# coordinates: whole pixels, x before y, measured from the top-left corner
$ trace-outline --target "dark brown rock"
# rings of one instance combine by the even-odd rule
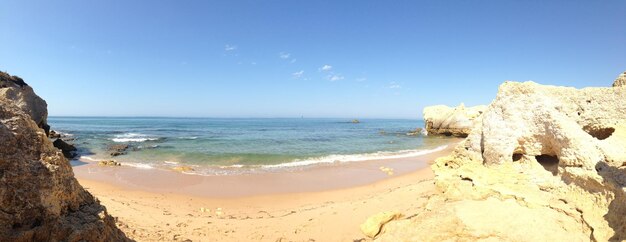
[[[109,151],[111,156],[116,156],[123,155],[127,154],[127,150],[129,147],[129,145],[127,144],[114,144],[116,145],[111,145],[108,147],[108,151]]]
[[[50,130],[48,136],[50,138],[61,138],[61,134],[60,134],[53,130]]]
[[[63,154],[65,157],[70,159],[76,157],[77,154],[76,153],[77,149],[74,145],[70,144],[69,144],[61,139],[57,139],[53,142],[53,146],[61,150]]]

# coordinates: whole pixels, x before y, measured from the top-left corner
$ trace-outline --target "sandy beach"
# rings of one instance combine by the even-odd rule
[[[451,142],[446,149],[422,156],[399,159],[377,160],[336,165],[314,167],[297,171],[228,176],[197,176],[159,170],[145,170],[123,167],[99,167],[92,163],[74,167],[76,177],[82,185],[102,202],[116,219],[118,225],[130,238],[140,241],[166,240],[217,241],[352,241],[366,239],[358,228],[368,217],[381,211],[400,211],[406,216],[413,216],[434,192],[433,175],[428,165],[436,158],[450,153],[456,142]],[[393,169],[393,176],[380,170],[381,166]]]

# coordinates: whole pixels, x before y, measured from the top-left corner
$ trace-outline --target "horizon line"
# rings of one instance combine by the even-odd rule
[[[297,117],[257,117],[251,116],[229,117],[203,116],[170,116],[148,115],[139,115],[135,116],[129,115],[130,116],[122,115],[49,115],[48,118],[113,118],[173,118],[206,119],[343,119],[352,120],[356,119],[361,120],[374,120],[378,119],[395,120],[423,120],[423,118],[403,118],[395,117],[397,118],[369,117],[360,118],[350,117],[303,117],[305,116]]]

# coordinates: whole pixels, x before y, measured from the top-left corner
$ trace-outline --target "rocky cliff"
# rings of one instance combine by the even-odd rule
[[[33,89],[20,78],[16,76],[12,76],[5,72],[0,72],[0,101],[9,102],[14,104],[31,117],[34,122],[47,133],[49,132],[49,127],[47,123],[47,118],[48,114],[47,109],[47,104],[44,100],[34,93]]]
[[[626,85],[626,72],[620,74],[615,80],[613,84],[613,87],[625,87]]]
[[[0,241],[125,241],[129,239],[115,226],[114,220],[92,195],[81,187],[73,175],[72,169],[68,161],[58,149],[54,148],[41,126],[46,123],[47,110],[39,107],[46,102],[35,96],[31,88],[18,78],[13,77],[9,78],[3,72],[0,93],[0,150],[0,228]]]
[[[541,85],[531,82],[506,82],[500,86],[497,97],[477,120],[477,124],[465,141],[460,144],[450,156],[438,159],[433,166],[436,176],[435,182],[441,194],[431,197],[425,209],[421,212],[403,220],[393,221],[385,225],[378,239],[382,241],[488,240],[499,241],[617,241],[626,240],[626,88],[589,88],[579,89]]]
[[[443,105],[441,105],[426,107],[423,112],[423,116],[428,134],[438,134],[450,136],[466,137],[470,132],[475,123],[476,118],[480,116],[487,106],[482,105],[471,107],[465,107],[463,103],[454,108]]]

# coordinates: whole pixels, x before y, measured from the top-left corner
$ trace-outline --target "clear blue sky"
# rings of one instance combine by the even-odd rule
[[[50,115],[129,116],[272,117],[411,118],[420,118],[423,106],[439,104],[456,105],[463,101],[466,105],[487,104],[494,98],[499,84],[506,80],[533,81],[545,84],[575,86],[609,86],[619,73],[626,70],[626,1],[275,1],[84,1],[43,1],[3,0],[0,9],[0,69],[22,77],[48,102]]]

